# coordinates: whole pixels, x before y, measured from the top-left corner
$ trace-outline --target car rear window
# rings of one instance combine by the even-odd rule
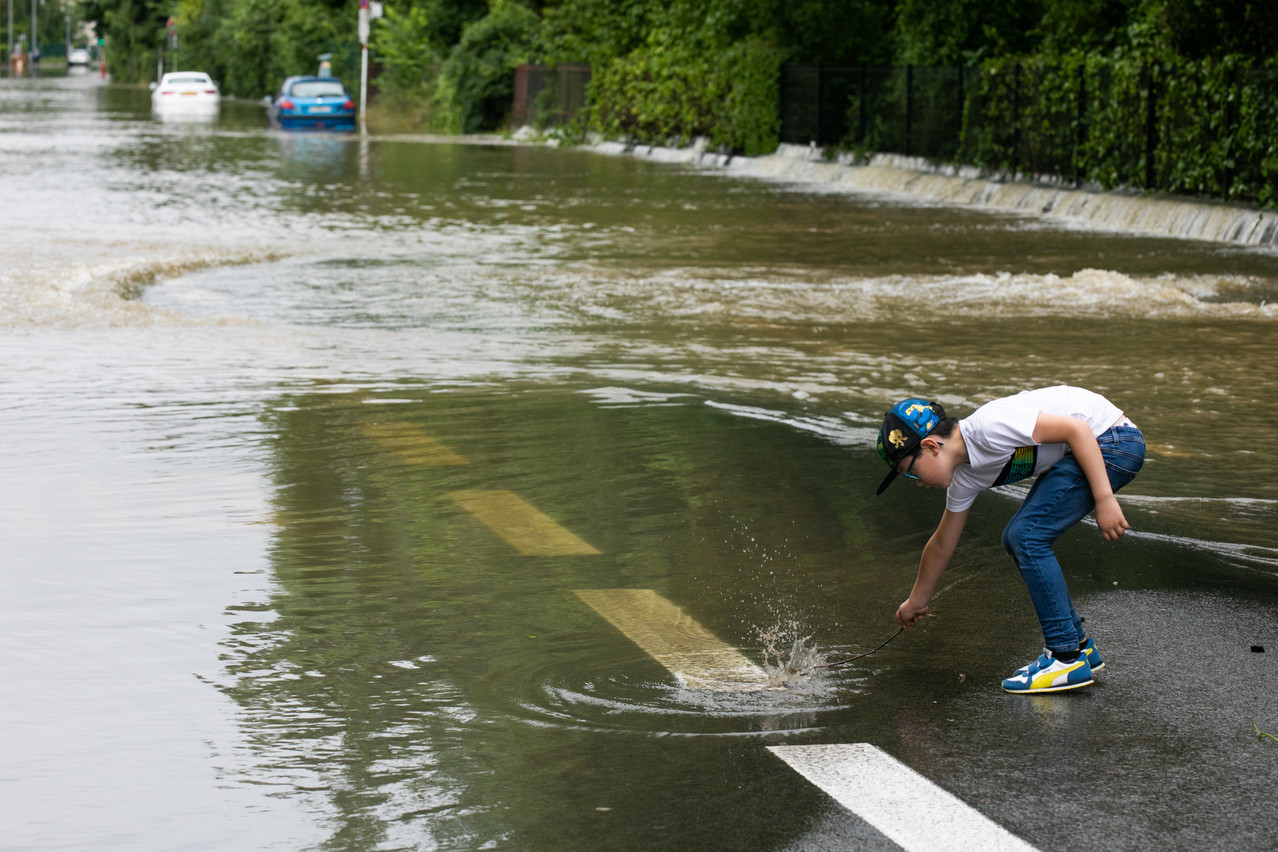
[[[342,83],[335,81],[331,82],[323,81],[304,81],[293,84],[290,95],[301,98],[332,97],[344,97],[346,93]]]
[[[199,75],[186,75],[182,76],[174,76],[167,78],[166,85],[179,85],[184,84],[205,85],[211,82],[207,76]]]

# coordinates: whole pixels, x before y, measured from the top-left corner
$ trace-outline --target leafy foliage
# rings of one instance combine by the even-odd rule
[[[777,113],[779,68],[786,54],[769,35],[752,34],[750,12],[765,4],[739,0],[715,0],[706,3],[673,0],[655,20],[646,38],[626,51],[596,63],[591,86],[592,107],[587,121],[591,130],[647,143],[685,143],[696,137],[705,137],[714,145],[755,154],[776,149],[779,127]],[[633,13],[642,8],[636,3],[628,8]],[[618,41],[615,46],[630,45],[630,41]]]
[[[972,64],[989,55],[1001,55],[1026,52],[1032,48],[1032,34],[1042,17],[1042,5],[1021,0],[949,0],[943,3],[932,0],[901,0],[897,12],[898,63],[903,64],[940,65]]]
[[[387,0],[387,17],[373,25],[372,51],[383,72],[377,82],[383,106],[431,129],[468,132],[501,129],[512,101],[514,68],[521,63],[590,65],[590,104],[576,128],[652,144],[706,137],[714,145],[753,154],[772,151],[777,141],[780,65],[898,66],[875,70],[871,88],[821,108],[822,115],[844,115],[850,146],[922,153],[1013,172],[1050,173],[1106,186],[1153,187],[1278,205],[1278,3],[1249,0],[936,0]],[[229,94],[256,97],[272,91],[284,76],[314,71],[319,53],[332,53],[334,73],[351,84],[359,71],[355,24],[358,0],[83,0],[85,13],[107,32],[109,69],[118,81],[150,80],[169,14],[178,18],[179,64],[212,72]]]
[[[109,4],[103,4],[103,25],[112,38],[107,55],[108,69],[113,77],[127,81],[146,80],[156,67],[156,56],[165,34],[168,15],[167,5],[160,0],[117,0]]]
[[[203,69],[219,80],[224,93],[255,98],[273,92],[286,76],[316,72],[320,53],[333,53],[333,73],[350,83],[357,73],[354,24],[357,9],[353,0],[343,0],[340,9],[323,0],[179,0],[176,11],[179,36],[178,67]]]
[[[513,96],[515,67],[534,59],[540,45],[541,19],[535,12],[510,0],[494,0],[489,15],[465,27],[461,39],[440,70],[437,97],[444,110],[444,125],[448,131],[468,133],[500,127],[509,112]]]
[[[428,10],[423,7],[411,7],[404,13],[387,6],[384,21],[371,34],[372,47],[386,67],[378,81],[383,90],[404,98],[427,98],[432,82],[443,62],[443,56],[431,37],[433,28]]]
[[[962,159],[999,170],[1065,175],[1106,187],[1129,186],[1235,199],[1255,199],[1267,204],[1278,202],[1278,142],[1272,130],[1278,125],[1278,62],[1258,64],[1239,56],[1200,60],[1125,51],[1109,57],[1076,53],[1049,60],[1044,58],[991,60],[983,66],[980,89],[968,108]]]

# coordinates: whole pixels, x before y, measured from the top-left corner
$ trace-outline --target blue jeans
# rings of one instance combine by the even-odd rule
[[[1074,651],[1085,637],[1081,619],[1075,611],[1052,546],[1060,536],[1094,509],[1094,500],[1086,477],[1073,455],[1068,453],[1038,478],[1025,500],[1003,532],[1003,544],[1021,572],[1040,621],[1046,647],[1054,652]],[[1133,479],[1142,466],[1145,458],[1145,443],[1142,434],[1132,425],[1111,428],[1097,438],[1112,489],[1116,492]]]

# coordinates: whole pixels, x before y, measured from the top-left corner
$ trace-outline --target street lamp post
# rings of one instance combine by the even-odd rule
[[[369,20],[369,0],[360,0],[358,12],[358,38],[361,49],[360,107],[359,112],[360,131],[361,135],[366,133],[367,70],[368,54],[368,43],[370,27]]]
[[[359,116],[360,132],[363,136],[366,132],[366,113],[368,70],[368,44],[370,32],[370,20],[380,18],[383,14],[383,4],[377,0],[360,0],[358,14],[358,38],[361,48],[361,67]]]

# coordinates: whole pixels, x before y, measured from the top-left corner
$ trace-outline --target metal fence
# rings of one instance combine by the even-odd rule
[[[956,157],[961,145],[964,112],[970,90],[979,82],[979,69],[954,68],[857,66],[853,67],[789,66],[782,68],[780,91],[781,142],[872,149],[947,160]]]
[[[779,108],[781,142],[889,152],[1013,173],[1045,175],[1071,182],[1134,187],[1278,205],[1278,63],[1257,67],[1231,60],[1164,65],[1114,61],[1103,57],[1082,57],[1066,63],[1037,59],[988,63],[982,68],[903,66],[788,66],[781,69]],[[511,125],[563,126],[585,111],[591,74],[589,66],[520,66],[516,70]]]
[[[788,66],[782,69],[780,96],[781,141],[904,154],[1016,172],[1057,176],[1078,183],[1086,181],[1275,203],[1278,193],[1278,68],[1185,62],[1175,66],[1119,64],[1095,58],[1069,65],[1032,60],[985,68]]]
[[[521,65],[516,68],[511,118],[512,129],[530,125],[539,127],[558,126],[568,123],[585,107],[591,71],[589,66],[558,66],[553,68],[545,66]]]

